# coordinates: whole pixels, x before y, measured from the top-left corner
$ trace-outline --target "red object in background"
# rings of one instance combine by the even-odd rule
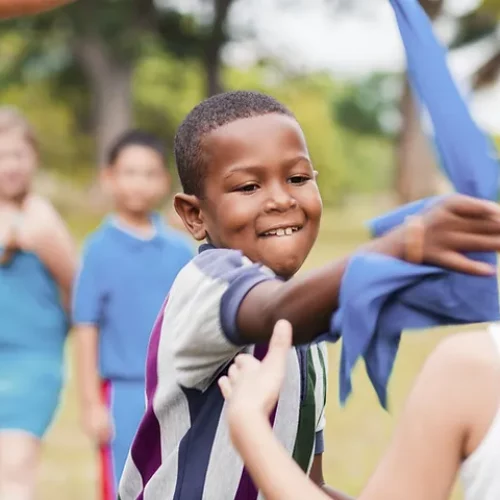
[[[115,485],[113,469],[112,454],[110,444],[101,445],[99,450],[100,468],[100,495],[99,500],[115,500],[116,498]],[[111,382],[107,381],[103,381],[101,385],[101,395],[106,406],[109,408],[111,407]]]
[[[69,3],[75,0],[0,0],[0,19],[4,19],[21,16],[37,14]]]

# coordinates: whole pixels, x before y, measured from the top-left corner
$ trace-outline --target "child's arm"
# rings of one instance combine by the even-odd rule
[[[61,300],[64,307],[69,313],[71,300],[71,290],[76,268],[76,249],[72,238],[61,217],[49,203],[40,198],[33,198],[29,203],[27,208],[28,218],[32,227],[28,230],[32,234],[34,250],[52,275],[59,287],[61,294]]]
[[[77,386],[80,401],[82,425],[89,438],[96,443],[106,443],[111,440],[113,432],[111,417],[109,411],[102,398],[101,391],[101,380],[98,369],[98,328],[93,325],[78,325],[75,329],[74,337],[75,345],[75,358]]]
[[[450,496],[461,462],[476,450],[486,435],[498,411],[498,395],[500,391],[500,369],[498,361],[498,352],[489,336],[478,331],[465,334],[458,334],[448,338],[430,355],[412,389],[390,447],[360,497],[361,500],[441,500]]]
[[[97,443],[104,443],[110,441],[112,434],[111,417],[101,395],[101,380],[98,367],[99,347],[99,324],[101,323],[102,309],[104,302],[104,288],[103,281],[105,277],[101,260],[102,252],[97,241],[91,241],[85,248],[81,266],[74,289],[72,313],[75,326],[74,336],[75,346],[75,357],[77,388],[81,406],[81,416],[83,428],[91,439]]]
[[[220,379],[219,384],[227,403],[227,412],[232,441],[243,459],[255,483],[262,492],[264,497],[269,500],[317,500],[331,498],[339,500],[349,500],[349,497],[328,488],[323,491],[312,481],[303,472],[287,453],[273,434],[269,421],[269,414],[276,403],[284,377],[287,355],[291,345],[292,335],[290,324],[281,320],[276,325],[266,358],[261,362],[249,355],[240,355],[229,369],[228,376]],[[316,482],[322,483],[322,473],[316,459],[311,475]]]
[[[345,259],[327,265],[312,272],[285,282],[277,280],[266,281],[255,286],[243,299],[238,309],[236,324],[226,332],[237,343],[258,343],[268,341],[276,321],[283,318],[291,322],[294,330],[294,343],[307,343],[329,330],[331,314],[338,308],[338,298],[342,277],[349,259]],[[490,275],[495,272],[490,265],[469,259],[461,252],[484,251],[496,251],[500,249],[500,239],[495,235],[500,233],[500,207],[492,203],[454,194],[432,207],[423,216],[424,231],[423,262],[462,272],[481,275]],[[399,258],[404,258],[407,232],[405,227],[399,227],[365,245],[361,250],[381,253]]]
[[[273,433],[268,420],[265,415],[256,415],[252,413],[240,414],[237,427],[233,426],[232,431],[232,436],[234,444],[244,461],[246,466],[250,473],[254,482],[267,500],[321,500],[331,498],[339,500],[347,499],[347,497],[329,495],[321,490],[317,485],[310,480],[293,460],[277,440]]]
[[[498,411],[499,371],[498,353],[489,336],[473,332],[446,339],[429,358],[415,384],[389,450],[362,494],[359,500],[440,500],[449,497],[460,463],[475,451],[484,439]],[[285,372],[286,354],[291,344],[291,328],[281,321],[276,327],[266,358],[261,363],[247,355],[238,356],[227,377],[220,378],[219,384],[227,403],[227,412],[232,440],[243,459],[255,482],[267,498],[276,500],[325,498],[286,453],[273,434],[268,421],[268,414],[276,403]],[[342,495],[333,493],[332,497],[342,499]]]

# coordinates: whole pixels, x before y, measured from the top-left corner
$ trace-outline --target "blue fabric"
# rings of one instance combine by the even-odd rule
[[[492,321],[500,319],[497,277],[478,277],[465,275],[430,266],[417,266],[388,256],[360,253],[350,260],[341,286],[339,310],[332,316],[330,333],[327,337],[334,341],[343,336],[340,372],[340,400],[343,405],[351,392],[351,373],[358,360],[364,358],[368,374],[382,406],[387,407],[387,387],[403,329],[418,329],[442,325]],[[430,22],[417,0],[389,0],[394,10],[406,52],[409,76],[412,87],[422,106],[426,108],[432,121],[436,148],[444,169],[458,192],[484,199],[494,200],[497,194],[498,178],[498,164],[490,141],[475,124],[448,71],[444,50],[434,36]],[[431,198],[401,208],[372,221],[371,228],[374,236],[378,236],[403,222],[407,215],[424,211],[437,200]],[[496,255],[492,253],[470,255],[475,259],[496,264]]]
[[[26,252],[18,252],[8,266],[0,267],[0,430],[15,429],[26,431],[39,438],[43,437],[56,411],[63,381],[63,352],[68,326],[68,321],[60,301],[59,289],[44,265],[34,253]]]
[[[73,320],[75,324],[88,324],[97,326],[99,330],[99,367],[102,378],[113,380],[143,380],[145,376],[145,362],[150,333],[158,313],[178,273],[190,260],[195,252],[184,236],[164,225],[160,217],[155,214],[156,235],[150,239],[141,239],[122,228],[110,217],[87,239],[81,268],[76,281],[73,299]]]

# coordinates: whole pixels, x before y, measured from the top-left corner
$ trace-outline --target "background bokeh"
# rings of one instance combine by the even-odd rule
[[[44,169],[39,174],[36,187],[55,202],[79,243],[97,224],[109,205],[98,187],[98,171],[110,142],[127,127],[140,126],[157,133],[171,146],[176,128],[187,112],[204,97],[228,89],[256,89],[276,96],[294,111],[306,134],[326,208],[320,239],[306,267],[317,265],[345,254],[368,237],[362,222],[394,205],[448,190],[426,137],[427,126],[416,111],[406,78],[404,56],[388,0],[106,0],[84,0],[44,15],[0,22],[0,103],[18,106],[31,120],[39,134]],[[425,357],[442,336],[451,332],[434,331],[406,335],[391,386],[391,414],[384,413],[377,405],[361,365],[357,370],[354,395],[344,410],[338,406],[336,374],[339,346],[331,346],[331,370],[325,467],[328,482],[353,494],[359,493],[386,445],[404,397]],[[444,44],[450,49],[449,64],[478,122],[493,138],[500,137],[500,87],[496,82],[500,67],[500,0],[421,0]],[[41,482],[42,499],[93,500],[97,467],[91,447],[80,431],[72,377],[70,340],[68,347],[68,385],[61,410],[45,446]],[[176,223],[169,204],[164,213]]]

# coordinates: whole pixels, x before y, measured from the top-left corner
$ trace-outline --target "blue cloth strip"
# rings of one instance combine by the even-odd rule
[[[427,328],[437,326],[492,321],[500,319],[497,277],[479,277],[466,275],[431,266],[419,266],[386,256],[360,252],[350,260],[343,279],[340,294],[340,308],[332,315],[330,332],[322,340],[336,341],[341,335],[342,345],[340,372],[340,400],[343,405],[352,391],[351,374],[360,358],[364,358],[369,378],[383,407],[387,409],[387,388],[403,330]],[[491,141],[485,136],[474,122],[448,70],[444,49],[436,39],[430,21],[417,0],[391,0],[406,53],[410,83],[422,106],[426,108],[432,121],[436,146],[443,168],[458,192],[480,198],[494,200],[497,194],[498,180],[498,165]],[[421,213],[438,200],[430,198],[400,208],[370,222],[373,236],[379,236],[402,223],[407,215]],[[496,265],[496,253],[482,253],[469,256]]]

